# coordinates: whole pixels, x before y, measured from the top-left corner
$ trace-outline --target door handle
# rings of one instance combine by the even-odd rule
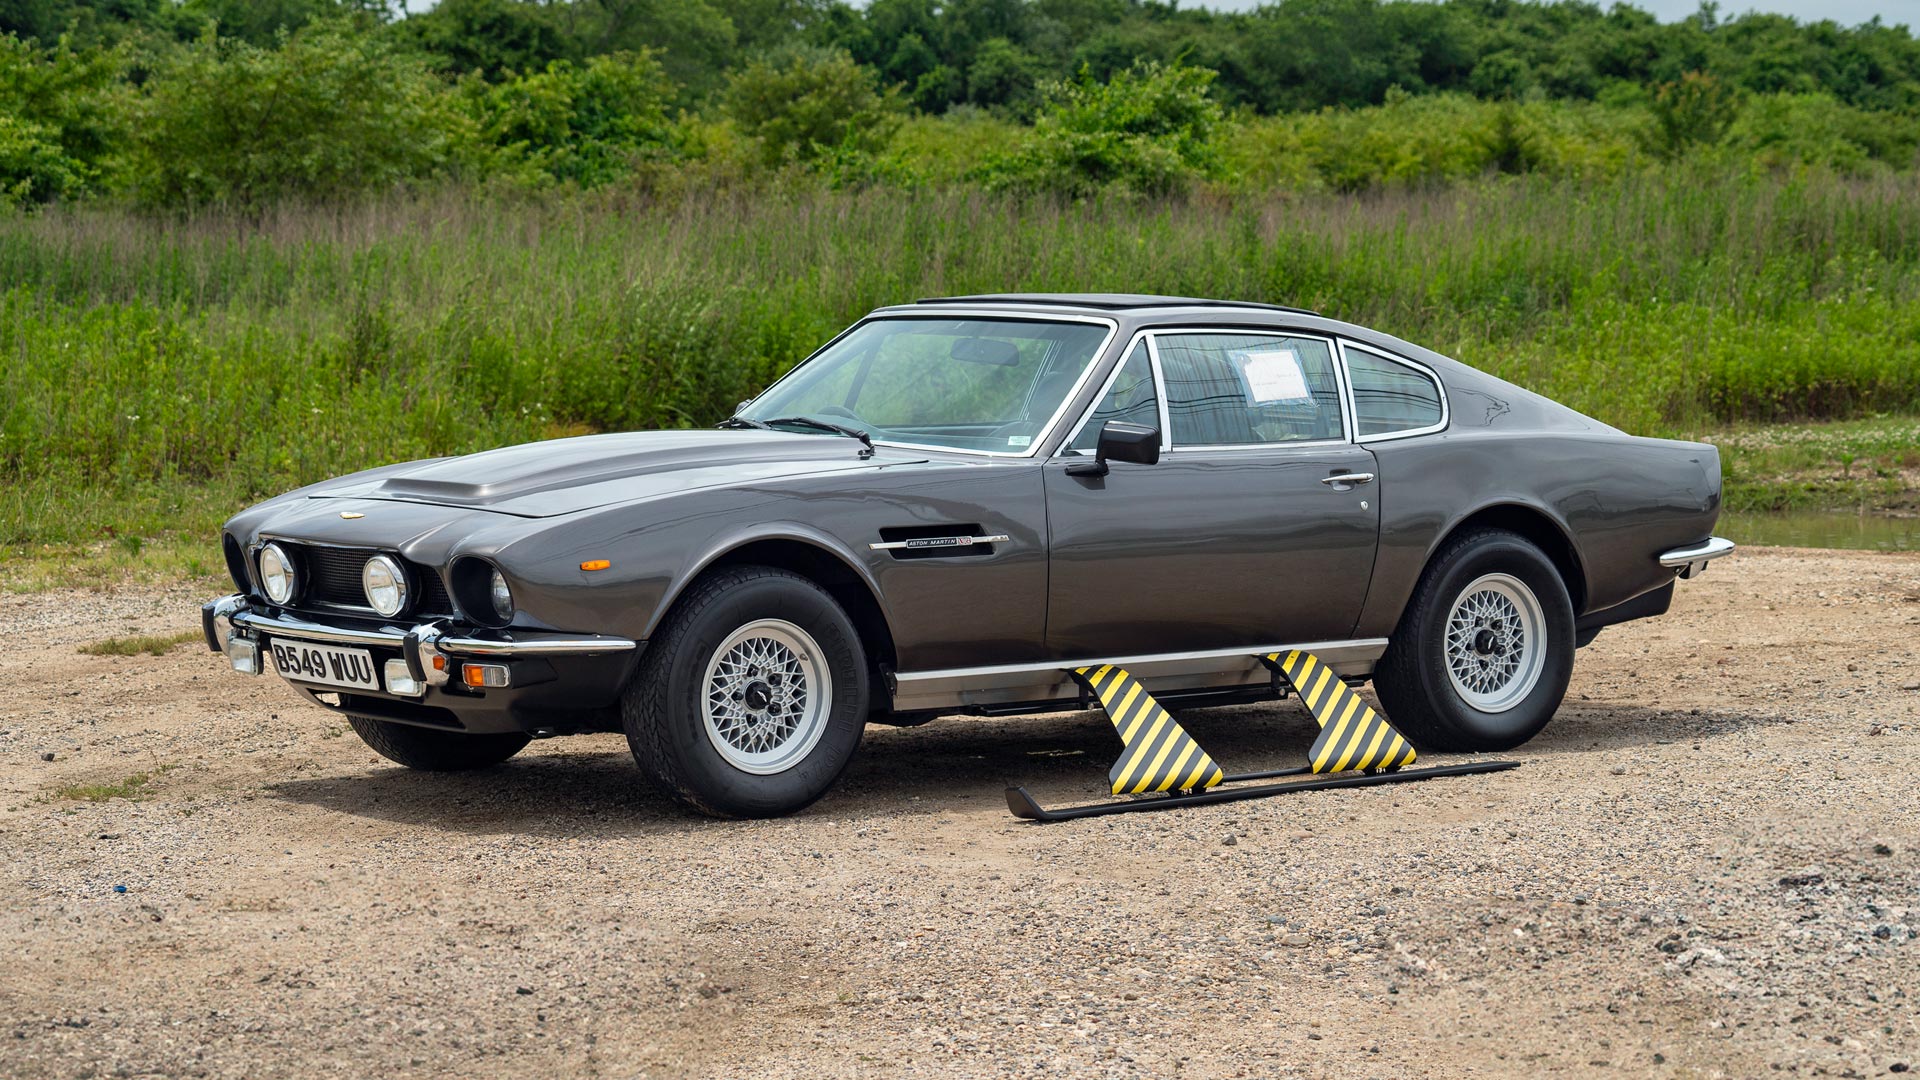
[[[1322,478],[1320,482],[1338,488],[1342,485],[1352,486],[1370,483],[1376,478],[1374,473],[1341,473]]]

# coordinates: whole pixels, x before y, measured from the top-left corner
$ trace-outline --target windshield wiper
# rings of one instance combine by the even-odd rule
[[[864,444],[866,454],[871,455],[875,450],[873,442],[866,431],[856,428],[804,416],[795,416],[772,419],[763,423],[739,417],[733,418],[764,427],[785,424],[806,427],[827,432],[835,433],[859,440]]]
[[[722,429],[745,428],[764,430],[772,430],[771,425],[754,419],[736,415],[721,421],[717,426]]]

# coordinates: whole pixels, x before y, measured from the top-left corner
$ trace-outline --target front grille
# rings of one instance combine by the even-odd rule
[[[372,553],[361,550],[301,545],[297,557],[302,557],[310,580],[301,606],[366,609],[367,603],[362,583],[362,569]],[[403,560],[410,571],[416,593],[411,599],[406,614],[412,617],[452,617],[455,611],[445,585],[439,574],[431,568]]]
[[[420,583],[421,595],[414,606],[420,614],[452,617],[454,608],[448,591],[441,577],[431,569],[415,565],[414,570]]]
[[[368,556],[366,552],[320,547],[305,548],[306,566],[311,576],[307,597],[311,602],[333,606],[366,607],[366,602],[361,579],[362,568]]]

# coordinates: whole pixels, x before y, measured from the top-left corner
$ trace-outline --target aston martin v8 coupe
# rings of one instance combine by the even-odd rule
[[[275,672],[304,697],[342,714],[372,749],[412,769],[473,769],[506,760],[535,738],[585,732],[624,732],[641,771],[692,808],[724,816],[787,814],[820,798],[846,767],[868,722],[912,724],[950,713],[1024,713],[1084,706],[1074,667],[1119,664],[1172,708],[1250,701],[1280,692],[1260,656],[1306,649],[1351,683],[1371,679],[1390,718],[1422,750],[1510,749],[1542,730],[1563,698],[1576,651],[1609,625],[1665,612],[1676,584],[1734,546],[1712,535],[1722,492],[1718,454],[1711,445],[1634,437],[1451,359],[1380,332],[1283,306],[1132,295],[975,295],[881,308],[845,330],[714,429],[600,434],[381,467],[296,490],[236,514],[220,538],[237,592],[203,608],[207,643],[241,673]]]

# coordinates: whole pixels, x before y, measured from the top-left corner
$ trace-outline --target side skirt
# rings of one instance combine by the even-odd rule
[[[1040,711],[1034,706],[1049,702],[1075,703],[1069,707],[1084,708],[1085,692],[1070,673],[1078,669],[1111,666],[1127,670],[1153,694],[1174,700],[1190,690],[1221,695],[1237,690],[1254,692],[1272,686],[1272,677],[1261,657],[1295,651],[1312,654],[1345,679],[1368,677],[1388,644],[1386,638],[1270,646],[1253,650],[1236,649],[1077,660],[1053,660],[1024,664],[895,673],[889,680],[893,710],[899,713],[938,712]]]

